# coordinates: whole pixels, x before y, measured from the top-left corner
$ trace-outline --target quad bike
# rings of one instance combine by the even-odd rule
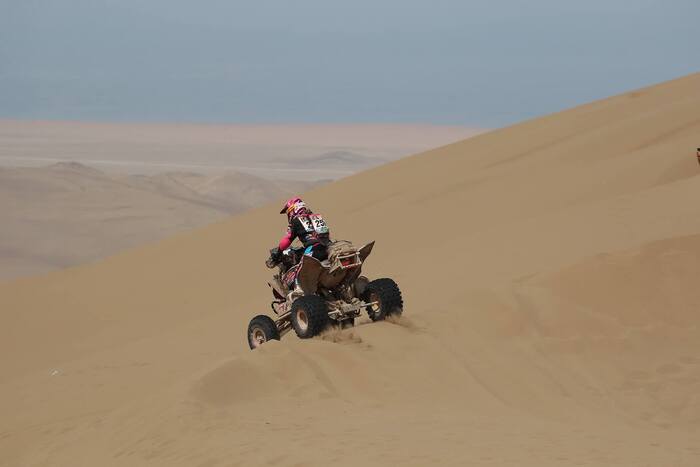
[[[333,241],[328,247],[328,260],[321,261],[303,254],[303,249],[286,249],[280,257],[276,257],[277,248],[273,249],[266,264],[270,269],[278,267],[280,272],[274,276],[270,285],[274,297],[271,308],[277,316],[274,320],[266,315],[258,315],[251,320],[248,329],[249,348],[254,349],[270,340],[278,340],[286,333],[293,328],[298,337],[304,339],[317,335],[329,326],[334,325],[344,328],[354,326],[355,321],[365,309],[372,321],[384,320],[387,316],[402,313],[403,300],[399,287],[392,279],[384,278],[371,281],[361,274],[363,264],[371,252],[374,241],[357,250],[349,241]]]

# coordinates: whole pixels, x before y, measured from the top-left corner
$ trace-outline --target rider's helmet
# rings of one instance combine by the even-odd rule
[[[290,221],[295,217],[301,214],[305,214],[310,212],[304,202],[298,197],[293,197],[288,200],[280,212],[280,214],[287,214],[288,221]]]

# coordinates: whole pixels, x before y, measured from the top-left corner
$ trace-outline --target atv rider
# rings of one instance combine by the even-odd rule
[[[328,227],[323,218],[320,214],[314,214],[299,197],[295,197],[288,200],[280,212],[280,214],[287,214],[288,222],[287,233],[282,238],[279,243],[277,251],[272,253],[271,259],[277,262],[281,259],[284,250],[288,249],[294,240],[298,238],[302,243],[304,247],[303,255],[313,257],[320,261],[327,259],[327,247],[330,242],[330,232]]]

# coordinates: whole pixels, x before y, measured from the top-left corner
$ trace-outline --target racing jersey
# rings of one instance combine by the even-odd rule
[[[321,215],[311,213],[297,216],[292,219],[288,227],[287,232],[280,242],[279,247],[280,251],[289,248],[294,239],[298,238],[306,248],[307,247],[318,244],[327,246],[330,240],[330,231],[325,221]]]

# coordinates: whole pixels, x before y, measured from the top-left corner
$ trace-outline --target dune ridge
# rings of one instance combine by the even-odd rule
[[[700,333],[696,316],[700,299],[695,283],[700,255],[700,172],[694,154],[700,127],[700,73],[495,131],[388,164],[310,191],[304,198],[326,216],[336,237],[378,242],[364,269],[372,277],[393,276],[405,294],[405,317],[394,322],[364,323],[333,337],[300,341],[292,336],[249,353],[244,336],[248,318],[268,309],[264,255],[284,226],[272,204],[214,225],[65,272],[0,285],[2,375],[0,379],[0,462],[4,465],[531,465],[697,465],[700,459]]]

